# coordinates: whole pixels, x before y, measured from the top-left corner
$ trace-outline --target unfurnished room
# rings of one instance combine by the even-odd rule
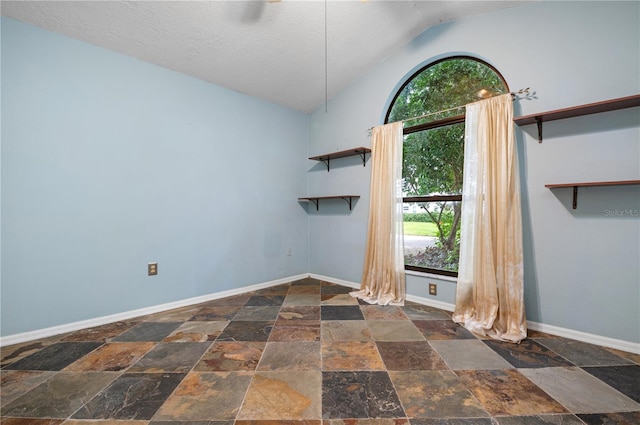
[[[1,126],[0,155],[0,424],[7,425],[432,425],[640,424],[640,1],[456,1],[326,0],[187,1],[1,1],[0,33]]]

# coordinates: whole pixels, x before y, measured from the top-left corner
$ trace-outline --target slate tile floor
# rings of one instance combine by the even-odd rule
[[[2,348],[0,396],[1,425],[346,425],[571,424],[640,424],[640,356],[534,332],[519,345],[479,339],[451,321],[449,313],[413,303],[400,308],[365,305],[347,295],[351,289],[308,278],[259,291],[27,343]]]

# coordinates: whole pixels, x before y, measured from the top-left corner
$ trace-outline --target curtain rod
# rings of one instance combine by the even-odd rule
[[[461,105],[454,107],[434,112],[415,117],[409,118],[403,120],[397,121],[403,123],[439,114],[459,109],[466,107],[466,105]],[[530,88],[529,87],[519,90],[515,92],[509,92],[514,100],[518,98],[518,95],[522,95],[524,94],[528,96]],[[367,130],[370,133],[373,128],[373,126]]]

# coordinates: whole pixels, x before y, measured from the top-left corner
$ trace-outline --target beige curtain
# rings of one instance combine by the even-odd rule
[[[403,305],[405,297],[405,283],[403,250],[402,171],[402,123],[398,122],[372,128],[372,138],[370,203],[367,241],[363,274],[360,291],[351,292],[352,296],[362,299],[369,303],[384,305],[390,304]]]
[[[513,119],[513,103],[510,93],[466,105],[465,141],[460,257],[455,310],[453,319],[475,333],[506,341],[519,342],[526,337],[526,323],[523,296],[523,266],[521,204]]]

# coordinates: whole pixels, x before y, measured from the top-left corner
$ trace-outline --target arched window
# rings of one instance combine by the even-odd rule
[[[426,66],[413,75],[399,90],[389,108],[385,122],[404,121],[403,177],[405,236],[405,269],[457,276],[459,252],[459,238],[463,175],[464,131],[464,105],[492,96],[507,93],[509,89],[504,79],[495,68],[475,58],[463,56],[457,56],[440,60]]]

